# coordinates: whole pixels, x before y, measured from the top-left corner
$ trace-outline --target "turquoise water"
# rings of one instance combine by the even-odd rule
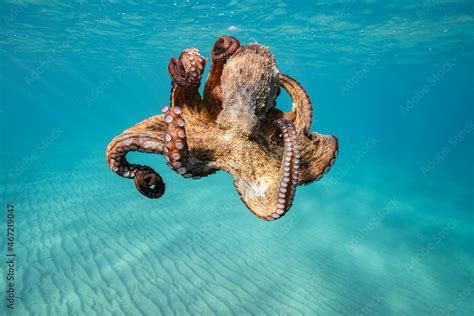
[[[372,2],[259,2],[235,1],[209,4],[202,1],[177,1],[166,4],[99,2],[2,1],[1,7],[1,145],[2,251],[2,297],[6,296],[6,203],[15,206],[15,308],[12,312],[1,299],[5,312],[17,315],[229,315],[474,315],[473,153],[474,57],[474,5],[473,1]],[[252,215],[239,200],[229,175],[222,172],[198,181],[186,180],[169,170],[162,157],[143,154],[131,155],[130,160],[153,166],[167,182],[167,192],[160,200],[148,200],[138,193],[131,182],[112,173],[105,162],[105,149],[109,141],[128,127],[154,114],[169,101],[170,80],[166,72],[169,59],[188,47],[196,47],[207,57],[216,38],[223,34],[235,36],[244,44],[256,41],[271,48],[280,71],[298,79],[307,90],[314,104],[314,131],[339,136],[340,156],[329,174],[316,184],[298,188],[293,209],[282,219],[268,224]],[[282,92],[277,107],[288,110],[291,104],[288,96]]]

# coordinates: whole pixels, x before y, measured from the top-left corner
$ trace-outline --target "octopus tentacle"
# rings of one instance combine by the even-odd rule
[[[220,84],[221,84],[221,77],[223,69],[227,59],[235,53],[240,46],[240,42],[236,38],[229,36],[221,36],[215,43],[212,50],[211,55],[212,64],[210,70],[204,89],[204,99],[210,109],[217,115],[222,108],[222,96]]]
[[[132,164],[127,161],[126,156],[128,152],[135,151],[149,153],[161,154],[163,134],[165,127],[163,116],[154,116],[135,125],[116,137],[109,143],[106,153],[106,160],[111,170],[122,177],[133,179],[137,190],[149,198],[160,198],[164,193],[165,189],[165,185],[160,175],[150,167],[136,164]]]
[[[294,102],[294,106],[291,113],[287,117],[294,121],[297,130],[308,137],[300,139],[300,145],[302,154],[305,158],[301,166],[302,171],[299,178],[298,185],[309,184],[315,181],[319,181],[330,169],[334,164],[336,160],[338,152],[338,141],[336,137],[331,135],[323,135],[316,132],[309,133],[312,123],[312,105],[309,96],[303,87],[294,79],[284,74],[279,73],[279,83],[288,93]]]
[[[308,135],[310,131],[312,123],[312,104],[308,95],[304,88],[294,79],[282,73],[279,73],[279,84],[285,89],[292,99],[294,103],[292,113],[294,116],[294,122],[298,132],[302,131],[304,135]]]
[[[203,106],[201,98],[198,89],[201,77],[205,67],[205,58],[200,55],[197,49],[191,48],[183,51],[178,60],[172,58],[169,64],[169,72],[172,79],[172,86],[170,100],[170,106],[163,107],[161,111],[165,114],[166,132],[164,135],[164,142],[163,151],[168,164],[174,171],[186,178],[206,176],[216,171],[209,168],[205,168],[204,164],[190,154],[187,139],[186,126],[190,123],[201,124],[210,120],[211,115],[207,108]]]
[[[150,198],[160,198],[164,194],[165,190],[165,184],[163,180],[160,175],[150,168],[145,168],[139,171],[138,171],[134,178],[134,183],[138,191],[144,195]]]
[[[295,194],[296,188],[298,182],[300,158],[301,158],[295,126],[291,122],[284,119],[280,119],[275,122],[276,127],[281,131],[284,141],[284,151],[280,173],[280,178],[278,190],[278,198],[275,212],[265,217],[266,220],[274,220],[284,215],[289,210],[292,205]]]
[[[194,118],[203,121],[210,121],[214,115],[210,111],[203,103],[198,89],[200,85],[202,75],[204,71],[206,62],[206,58],[200,55],[198,50],[194,48],[188,48],[183,51],[178,59],[174,58],[171,58],[168,67],[169,74],[172,80],[172,84],[170,98],[170,107],[177,106],[181,107],[182,111],[190,118]]]
[[[314,132],[310,134],[309,138],[300,138],[300,147],[301,155],[303,158],[301,164],[301,171],[299,176],[298,185],[306,185],[319,180],[326,174],[327,174],[337,159],[339,148],[339,141],[334,135],[325,135]]]
[[[166,106],[161,109],[165,116],[165,121],[167,124],[167,130],[163,137],[164,144],[162,148],[163,153],[169,167],[179,174],[184,176],[185,178],[189,178],[193,176],[192,173],[186,173],[190,168],[190,157],[186,137],[185,122],[182,116],[182,108],[178,106],[170,107]]]
[[[235,37],[229,36],[225,36],[225,35],[218,38],[218,39],[215,43],[211,54],[212,60],[217,63],[218,62],[223,61],[227,58],[234,54],[236,50],[240,47],[240,43]]]
[[[168,165],[172,170],[186,178],[198,179],[207,176],[218,171],[208,165],[209,144],[211,136],[200,134],[204,130],[212,135],[211,126],[207,125],[205,127],[199,126],[191,126],[185,121],[182,108],[178,106],[170,107],[166,106],[161,109],[165,116],[166,130],[163,137],[164,144],[162,148],[163,154]],[[193,147],[189,145],[187,127],[191,128]]]
[[[202,74],[205,68],[206,58],[205,58],[199,54],[199,50],[195,48],[188,48],[183,51],[178,59],[172,57],[168,65],[168,71],[174,83],[184,87],[199,87]]]

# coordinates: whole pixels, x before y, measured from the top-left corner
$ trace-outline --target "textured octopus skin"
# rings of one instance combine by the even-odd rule
[[[124,131],[109,143],[106,153],[106,160],[111,170],[123,177],[133,179],[137,190],[149,198],[159,198],[165,193],[165,185],[160,175],[150,167],[129,163],[126,158],[127,152],[136,151],[163,155],[169,167],[183,177],[197,179],[223,170],[232,175],[236,189],[244,204],[258,217],[270,222],[281,217],[291,208],[295,195],[297,186],[320,180],[334,164],[338,151],[338,139],[334,136],[310,132],[312,120],[312,104],[304,88],[294,79],[278,71],[274,57],[267,47],[257,44],[241,45],[237,39],[223,35],[216,42],[211,53],[211,68],[204,87],[204,98],[198,91],[207,60],[194,48],[184,50],[178,58],[171,58],[168,68],[172,81],[170,104],[162,108],[163,114],[151,117]],[[286,90],[294,102],[291,112],[285,113],[275,107],[281,85]]]

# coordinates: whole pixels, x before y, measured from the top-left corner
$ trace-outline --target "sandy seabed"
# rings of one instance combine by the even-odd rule
[[[433,200],[433,192],[445,190],[442,183],[423,194],[413,194],[406,182],[398,186],[378,178],[375,172],[363,184],[344,181],[331,181],[331,174],[321,181],[330,181],[330,185],[317,184],[299,188],[293,209],[282,219],[272,223],[261,221],[246,210],[234,190],[230,177],[223,172],[199,181],[184,180],[170,171],[159,168],[167,184],[167,191],[161,200],[147,200],[135,190],[131,181],[122,179],[110,172],[102,159],[91,158],[67,167],[66,161],[41,165],[41,169],[33,166],[14,182],[1,187],[2,195],[15,205],[16,231],[16,297],[14,315],[207,315],[212,314],[267,315],[468,315],[473,310],[474,298],[472,235],[472,213],[459,201],[469,199],[469,188],[456,187],[445,193],[454,198]]]

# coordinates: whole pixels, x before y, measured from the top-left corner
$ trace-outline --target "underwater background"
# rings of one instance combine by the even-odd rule
[[[0,75],[1,93],[0,113],[1,143],[0,149],[2,217],[1,287],[3,312],[18,315],[266,315],[474,315],[474,200],[473,196],[474,100],[474,1],[405,1],[312,1],[305,4],[297,1],[172,1],[160,4],[146,1],[24,1],[1,1]],[[331,171],[319,182],[298,188],[293,208],[283,219],[266,223],[249,212],[237,196],[230,176],[223,171],[198,181],[184,179],[169,169],[160,155],[130,154],[130,161],[150,165],[161,174],[168,187],[163,198],[151,201],[138,193],[132,182],[111,173],[105,161],[105,148],[111,139],[135,123],[156,114],[169,102],[170,79],[166,70],[169,58],[192,46],[208,57],[214,41],[222,34],[235,36],[244,44],[256,41],[271,48],[280,71],[297,79],[307,89],[314,106],[313,131],[337,136],[340,143],[339,157]],[[15,206],[15,310],[6,308],[6,230],[7,202]],[[291,99],[282,91],[277,107],[289,111]]]

